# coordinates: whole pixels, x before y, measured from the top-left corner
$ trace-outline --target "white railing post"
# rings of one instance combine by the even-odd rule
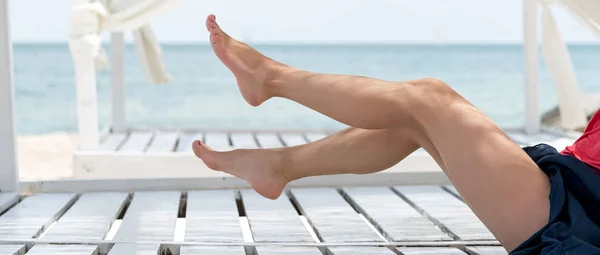
[[[12,56],[12,44],[10,34],[10,29],[8,3],[9,0],[0,0],[0,192],[17,192],[19,183],[17,154],[14,115],[14,92],[13,79]]]
[[[523,0],[524,28],[523,55],[524,53],[524,72],[525,94],[525,129],[526,133],[535,133],[539,132],[541,125],[541,119],[539,107],[539,82],[538,77],[539,69],[539,53],[538,38],[537,34],[538,30],[538,0]]]
[[[125,99],[124,76],[124,53],[125,49],[124,36],[123,32],[115,32],[111,34],[111,51],[110,55],[111,61],[111,79],[112,101],[112,124],[113,132],[125,132]]]

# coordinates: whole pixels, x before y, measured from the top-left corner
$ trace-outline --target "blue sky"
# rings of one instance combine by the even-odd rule
[[[204,18],[210,13],[215,13],[223,27],[232,35],[256,42],[288,43],[299,42],[361,42],[450,43],[487,43],[520,42],[522,37],[522,0],[283,0],[184,0],[177,8],[156,20],[153,24],[156,34],[162,42],[174,42],[189,43],[206,42],[207,34],[204,28]],[[9,0],[13,40],[17,42],[66,42],[69,8],[73,0]],[[596,43],[600,41],[562,10],[554,8],[562,34],[568,42]]]

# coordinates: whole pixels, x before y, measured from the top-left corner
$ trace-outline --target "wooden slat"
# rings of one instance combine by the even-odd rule
[[[1,193],[0,194],[0,213],[5,211],[19,201],[19,194],[11,192],[3,192]]]
[[[101,144],[99,150],[104,151],[114,151],[118,150],[120,146],[124,143],[128,136],[124,133],[111,133]]]
[[[389,240],[400,241],[432,241],[453,240],[438,228],[431,222],[393,192],[389,189],[384,187],[357,187],[355,188],[344,188],[345,192],[354,203],[363,211],[363,215],[375,223],[374,225],[382,230]]]
[[[181,152],[191,152],[192,150],[192,143],[197,140],[204,141],[204,137],[203,133],[198,132],[196,133],[185,133],[180,136],[176,151]]]
[[[231,247],[201,246],[203,247],[195,246],[182,246],[179,254],[182,255],[245,255],[246,253],[243,247]]]
[[[157,255],[160,247],[160,244],[143,245],[129,244],[115,244],[111,250],[109,251],[108,255]]]
[[[276,247],[262,246],[256,248],[258,255],[280,255],[278,254],[287,255],[322,255],[322,254],[317,248],[307,247]]]
[[[120,241],[124,240],[165,241],[174,241],[175,226],[178,215],[180,200],[180,192],[172,191],[160,191],[156,192],[148,191],[146,192],[136,192],[134,195],[130,205],[127,210],[121,226],[113,239]]]
[[[231,134],[231,138],[233,145],[233,147],[237,149],[253,149],[258,148],[258,146],[254,138],[252,133],[233,133]]]
[[[0,255],[20,255],[25,254],[25,248],[27,248],[23,245],[3,244],[4,245],[0,245]]]
[[[260,133],[255,135],[261,148],[279,148],[284,146],[279,139],[275,133]]]
[[[131,152],[141,152],[145,151],[145,150],[149,144],[152,138],[153,134],[152,132],[142,131],[132,131],[129,136],[128,138],[118,151]]]
[[[292,189],[291,192],[301,208],[303,213],[315,228],[317,232],[324,241],[329,242],[372,242],[383,241],[364,221],[356,212],[341,196],[335,189],[329,188],[308,188],[304,189]]]
[[[205,143],[210,147],[215,150],[220,151],[224,151],[231,150],[232,148],[230,144],[228,135],[224,132],[209,132],[205,134]]]
[[[50,245],[42,244],[40,245],[34,245],[33,248],[26,253],[28,255],[54,255],[58,254],[63,255],[95,255],[98,251],[98,247],[94,245]]]
[[[394,252],[386,248],[382,247],[350,247],[352,248],[344,247],[330,247],[329,249],[333,255],[391,255],[395,254]]]
[[[244,242],[242,231],[239,220],[239,216],[234,191],[228,190],[212,190],[210,191],[190,191],[187,198],[186,217],[186,226],[185,241]]]
[[[320,140],[328,136],[327,135],[325,132],[314,132],[312,133],[306,133],[305,135],[309,142],[312,142]]]
[[[51,224],[66,211],[76,198],[76,194],[36,194],[28,197],[10,209],[0,217],[0,238],[13,238],[13,239],[37,237],[43,229],[47,228]]]
[[[496,240],[491,233],[475,215],[469,207],[463,202],[438,186],[396,186],[395,189],[418,207],[425,211],[429,215],[445,226],[453,233],[463,240]]]
[[[467,254],[463,252],[458,249],[454,248],[446,247],[434,248],[418,247],[412,248],[401,248],[397,249],[403,254],[408,255],[443,255],[465,255]]]
[[[495,247],[491,246],[485,247],[487,246],[479,246],[477,247],[466,247],[466,250],[474,254],[481,255],[507,255],[508,253],[503,247],[497,246]]]
[[[128,193],[85,193],[74,204],[41,239],[60,240],[103,240],[113,222],[122,210],[125,203],[128,197]]]
[[[289,199],[284,194],[275,200],[266,199],[258,194],[253,190],[243,190],[242,196],[246,213],[254,238],[255,242],[315,242],[304,225]]]
[[[147,150],[147,152],[170,152],[174,151],[178,136],[178,134],[174,132],[157,132]]]
[[[302,145],[306,143],[308,143],[307,142],[302,135],[303,134],[280,134],[281,138],[287,147]]]

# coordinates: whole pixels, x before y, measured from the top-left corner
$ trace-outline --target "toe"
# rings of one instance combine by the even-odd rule
[[[220,152],[216,152],[211,149],[200,141],[195,141],[192,146],[194,154],[199,158],[210,168],[214,170],[219,170],[219,166],[218,153]]]
[[[220,45],[222,43],[223,39],[221,35],[217,32],[212,32],[210,36],[210,40],[211,44],[216,45]]]
[[[206,27],[208,31],[210,31],[215,28],[217,27],[216,20],[216,19],[215,15],[212,14],[208,16],[206,20]]]

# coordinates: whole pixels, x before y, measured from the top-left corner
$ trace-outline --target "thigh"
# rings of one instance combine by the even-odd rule
[[[468,205],[503,245],[509,251],[515,248],[545,225],[549,216],[549,201],[550,183],[548,178],[525,152],[514,142],[485,114],[454,92],[446,92],[437,100],[423,100],[415,114],[420,128],[429,139],[440,156],[448,176]]]

